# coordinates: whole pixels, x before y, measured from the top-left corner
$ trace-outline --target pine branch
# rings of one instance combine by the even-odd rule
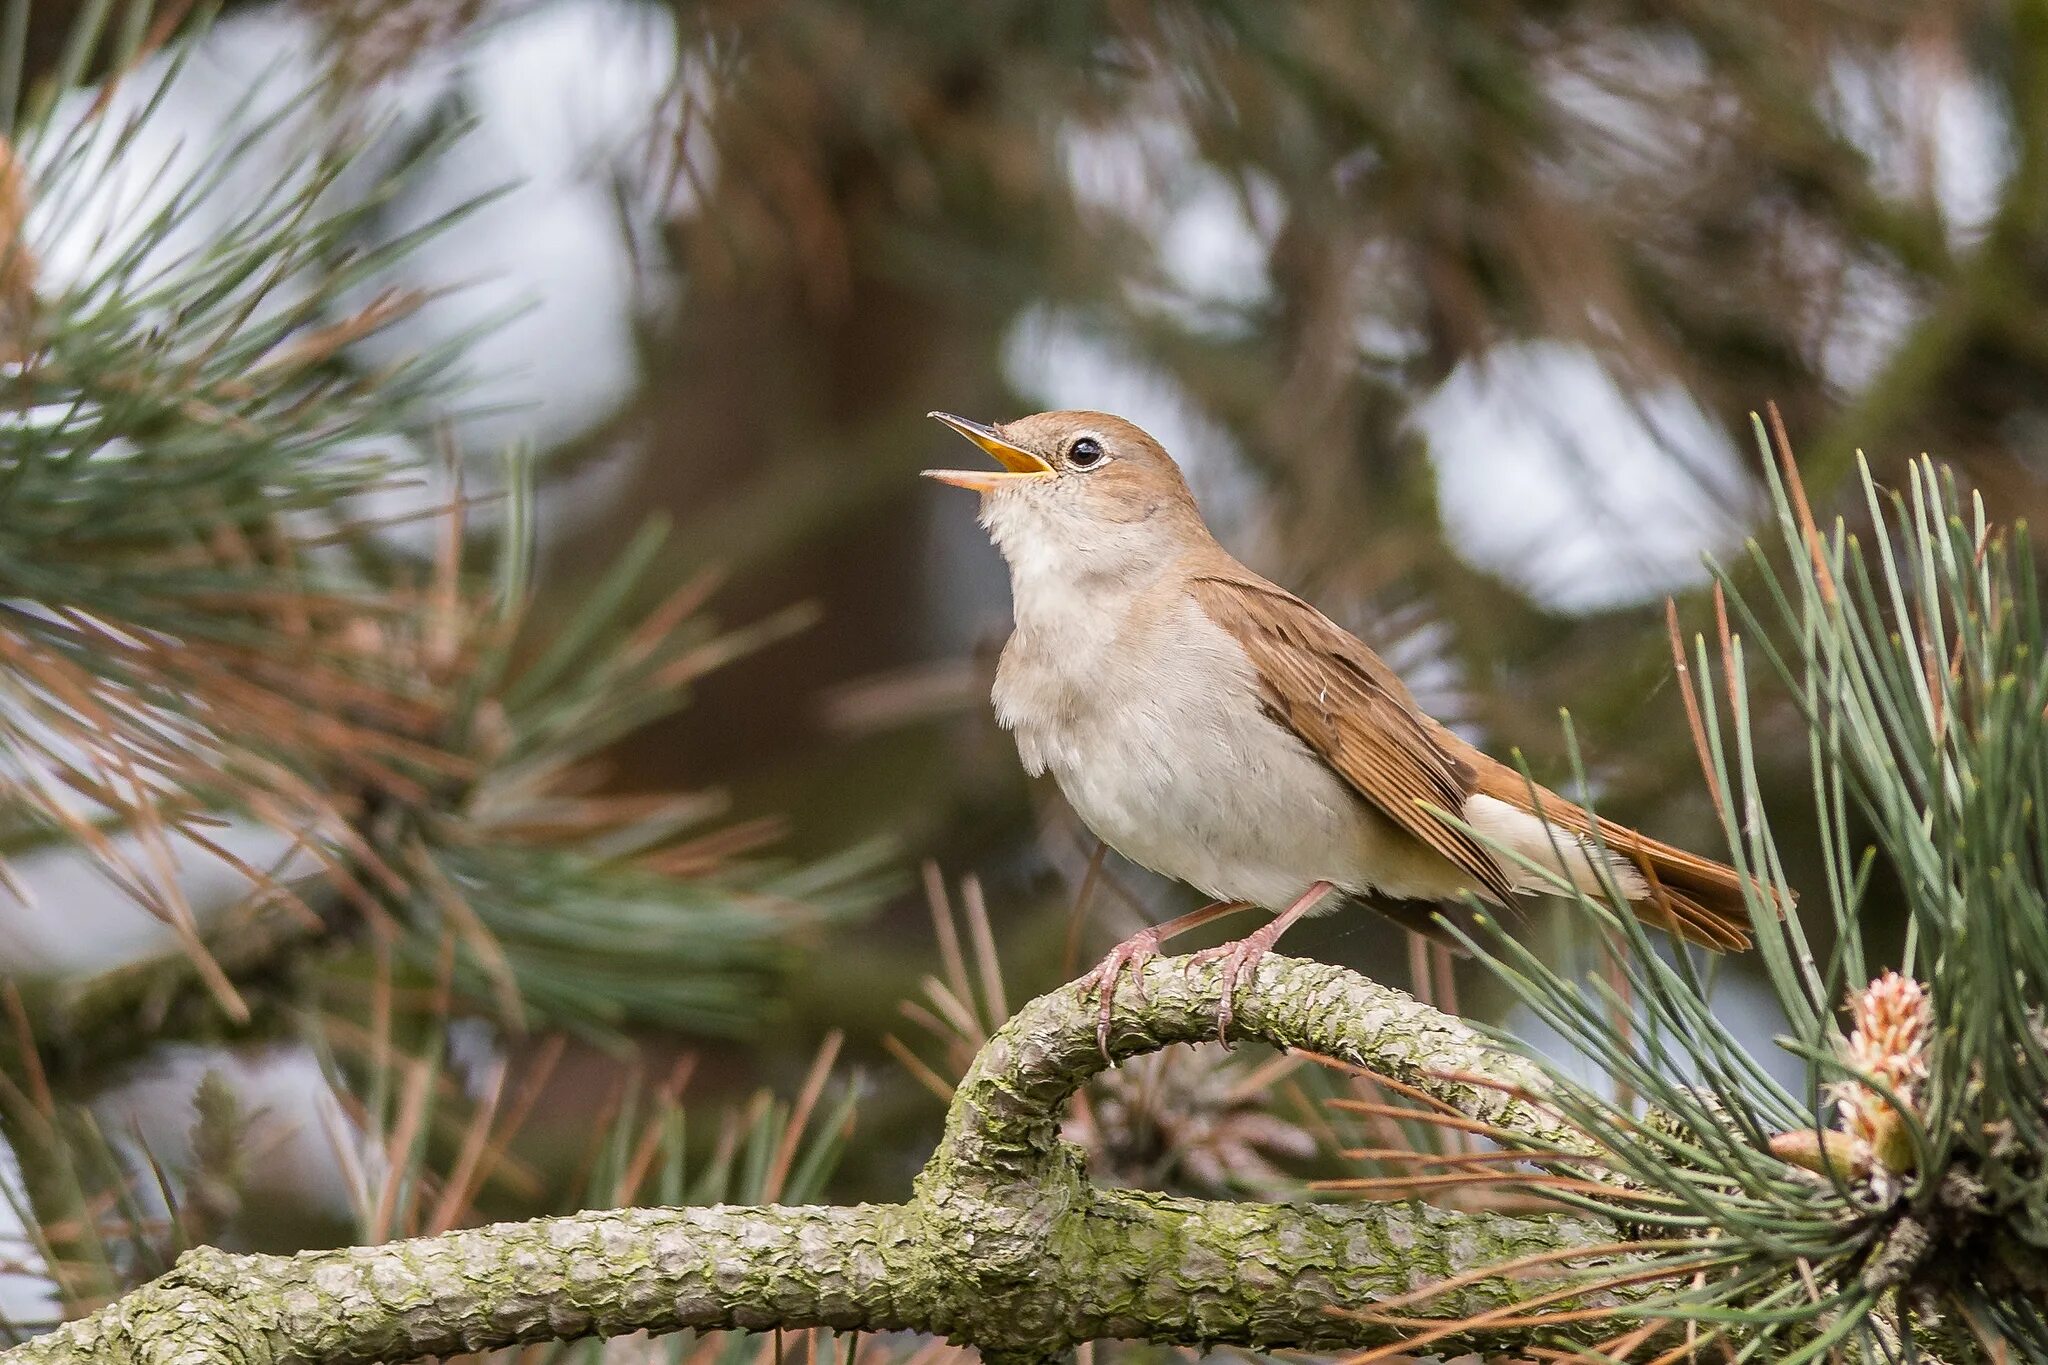
[[[1383,1345],[1410,1338],[1416,1317],[1445,1329],[1434,1350],[1498,1350],[1531,1340],[1520,1306],[1539,1300],[1558,1340],[1596,1342],[1646,1286],[1626,1282],[1637,1262],[1608,1220],[1566,1213],[1462,1214],[1417,1204],[1285,1205],[1194,1200],[1093,1187],[1057,1137],[1058,1112],[1105,1062],[1096,1049],[1092,1003],[1066,987],[1032,1002],[993,1037],[954,1099],[945,1139],[905,1204],[881,1206],[634,1209],[509,1224],[372,1247],[275,1257],[192,1252],[170,1274],[99,1312],[0,1356],[5,1365],[236,1358],[365,1363],[555,1339],[706,1328],[831,1327],[930,1331],[1015,1359],[1053,1357],[1080,1340],[1109,1337],[1315,1349]],[[1237,1020],[1247,1036],[1372,1068],[1477,1124],[1553,1145],[1572,1135],[1519,1093],[1540,1083],[1534,1070],[1451,1019],[1340,968],[1270,957],[1239,993]],[[1213,1036],[1218,998],[1217,970],[1162,960],[1122,991],[1111,1051],[1118,1059]],[[1393,1302],[1401,1313],[1373,1317],[1376,1302]],[[1440,1281],[1442,1294],[1412,1293]]]

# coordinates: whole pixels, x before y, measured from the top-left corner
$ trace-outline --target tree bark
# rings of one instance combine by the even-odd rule
[[[1105,1064],[1096,1047],[1093,1004],[1069,986],[1033,1001],[991,1039],[954,1096],[944,1139],[904,1205],[838,1207],[727,1207],[590,1212],[368,1247],[276,1257],[192,1251],[168,1274],[96,1313],[1,1355],[0,1365],[95,1362],[383,1362],[543,1340],[702,1328],[830,1327],[933,1332],[1008,1358],[1053,1358],[1080,1341],[1116,1337],[1265,1348],[1339,1349],[1398,1341],[1406,1330],[1341,1313],[1519,1256],[1580,1246],[1590,1253],[1571,1268],[1479,1277],[1401,1312],[1451,1322],[1558,1289],[1547,1311],[1621,1304],[1614,1294],[1574,1296],[1572,1277],[1625,1268],[1613,1226],[1594,1217],[1453,1212],[1415,1203],[1327,1205],[1207,1201],[1093,1187],[1056,1128],[1067,1099]],[[1542,1088],[1535,1068],[1490,1046],[1464,1025],[1340,968],[1270,956],[1238,993],[1241,1034],[1338,1058],[1419,1087],[1463,1114],[1569,1149],[1573,1139],[1537,1106],[1452,1077],[1483,1074],[1532,1092]],[[1110,1052],[1120,1059],[1214,1034],[1218,969],[1178,959],[1154,961],[1121,990]],[[1502,1350],[1527,1341],[1526,1329],[1476,1323],[1431,1345],[1445,1352]],[[1589,1342],[1616,1330],[1598,1316],[1581,1325]]]

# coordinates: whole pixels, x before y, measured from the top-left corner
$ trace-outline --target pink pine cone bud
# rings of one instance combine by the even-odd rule
[[[1922,984],[1888,969],[1848,1001],[1852,1027],[1844,1053],[1845,1063],[1885,1084],[1908,1111],[1917,1111],[1921,1092],[1929,1072],[1928,1048],[1933,1028],[1930,1001]],[[1841,1117],[1841,1129],[1896,1170],[1902,1145],[1899,1117],[1891,1103],[1866,1084],[1844,1080],[1830,1087]]]

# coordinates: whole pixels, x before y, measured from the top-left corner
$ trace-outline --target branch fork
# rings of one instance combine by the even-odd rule
[[[1587,1248],[1586,1265],[1614,1271],[1615,1227],[1593,1216],[1456,1212],[1415,1203],[1279,1204],[1199,1200],[1094,1186],[1057,1126],[1071,1096],[1103,1067],[1093,995],[1069,985],[1029,1003],[990,1039],[955,1093],[942,1141],[903,1205],[633,1208],[581,1213],[379,1245],[278,1257],[194,1250],[163,1277],[96,1313],[0,1355],[0,1365],[53,1365],[85,1360],[170,1365],[220,1361],[354,1365],[555,1339],[697,1329],[831,1328],[933,1332],[1011,1362],[1059,1357],[1080,1341],[1109,1338],[1319,1350],[1380,1346],[1401,1339],[1403,1328],[1348,1314],[1456,1277],[1455,1286],[1403,1311],[1453,1321],[1504,1308],[1545,1287],[1527,1274],[1471,1275],[1493,1264]],[[1236,1032],[1281,1048],[1305,1049],[1412,1085],[1471,1119],[1568,1146],[1575,1137],[1524,1096],[1542,1092],[1540,1072],[1406,995],[1336,967],[1270,955],[1236,989]],[[1114,1060],[1212,1037],[1220,999],[1221,964],[1161,958],[1122,982],[1108,1042]],[[1448,1352],[1515,1346],[1514,1328],[1476,1324],[1435,1343]],[[1564,1296],[1575,1272],[1544,1270]]]

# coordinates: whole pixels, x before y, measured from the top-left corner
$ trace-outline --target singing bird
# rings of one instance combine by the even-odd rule
[[[1215,897],[1215,903],[1126,939],[1082,981],[1098,997],[1098,1038],[1106,1047],[1117,980],[1176,934],[1238,909],[1263,907],[1276,917],[1248,936],[1208,952],[1224,961],[1219,1033],[1228,1033],[1235,986],[1299,917],[1359,900],[1411,927],[1429,924],[1429,906],[1461,903],[1467,892],[1498,906],[1547,887],[1543,876],[1489,851],[1488,840],[1596,895],[1610,879],[1642,920],[1718,950],[1748,947],[1742,889],[1736,870],[1596,817],[1487,755],[1420,710],[1400,680],[1372,650],[1307,603],[1252,572],[1224,550],[1208,530],[1179,468],[1157,442],[1129,421],[1099,412],[1057,410],[994,426],[931,413],[996,459],[1002,470],[930,470],[929,477],[982,494],[981,521],[1009,565],[1016,626],[1001,655],[992,701],[1031,775],[1050,772],[1075,812],[1099,838],[1127,858]]]

